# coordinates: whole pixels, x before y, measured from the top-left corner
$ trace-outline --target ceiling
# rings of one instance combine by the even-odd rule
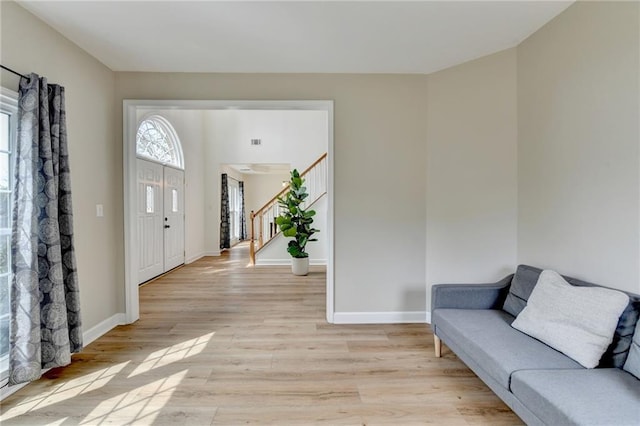
[[[273,174],[288,175],[291,169],[290,164],[272,164],[262,163],[260,164],[228,164],[227,166],[242,174]]]
[[[283,1],[28,1],[18,2],[114,71],[196,72],[341,73],[429,73],[515,46],[569,6],[573,1]]]

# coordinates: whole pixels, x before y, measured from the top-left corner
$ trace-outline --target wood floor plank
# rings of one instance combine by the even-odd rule
[[[180,268],[140,288],[140,320],[134,324],[117,327],[74,356],[71,366],[55,369],[2,402],[0,406],[1,425],[110,425],[242,425],[518,425],[522,422],[446,347],[441,358],[433,357],[433,338],[428,326],[423,324],[335,325],[325,322],[325,268],[313,265],[308,277],[294,277],[288,267],[248,267],[247,246],[239,246],[217,258],[205,258]]]

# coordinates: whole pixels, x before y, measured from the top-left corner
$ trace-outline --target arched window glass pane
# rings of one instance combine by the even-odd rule
[[[151,117],[144,120],[140,125],[137,132],[136,143],[136,152],[138,156],[145,157],[164,164],[170,164],[182,168],[182,162],[178,144],[180,143],[174,138],[172,130],[169,128],[169,124],[156,117]]]

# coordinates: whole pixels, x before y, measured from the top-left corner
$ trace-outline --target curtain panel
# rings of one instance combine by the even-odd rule
[[[18,108],[18,137],[16,148],[12,243],[11,322],[9,367],[9,383],[14,384],[37,380],[43,369],[67,365],[71,360],[71,353],[79,352],[83,347],[81,324],[79,290],[73,239],[72,208],[64,88],[34,74],[20,80]]]
[[[240,180],[239,185],[240,209],[240,234],[239,238],[242,242],[247,239],[247,230],[245,204],[244,186],[244,182]]]
[[[230,206],[228,184],[228,177],[226,173],[221,175],[221,212],[220,235],[220,249],[226,249],[231,247],[230,240]]]

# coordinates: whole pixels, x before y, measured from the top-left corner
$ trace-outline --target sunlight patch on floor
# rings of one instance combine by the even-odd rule
[[[0,421],[10,419],[20,415],[58,403],[101,388],[107,384],[131,362],[129,361],[119,364],[84,375],[67,381],[58,386],[52,388],[51,390],[38,395],[38,396],[24,401],[0,416]]]
[[[176,344],[172,346],[153,352],[127,377],[130,378],[142,374],[157,368],[162,367],[198,354],[202,352],[213,336],[216,332],[212,332],[205,335]]]
[[[169,376],[120,394],[99,403],[80,424],[89,425],[114,424],[153,424],[157,417],[170,400],[174,392],[188,373],[188,368]]]

